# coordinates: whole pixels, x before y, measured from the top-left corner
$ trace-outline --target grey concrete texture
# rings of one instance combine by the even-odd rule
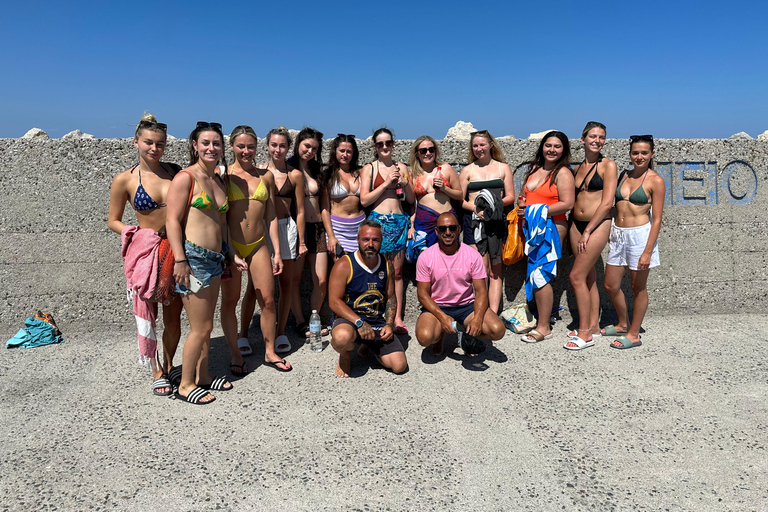
[[[130,325],[123,308],[125,295],[118,236],[110,232],[106,225],[111,177],[134,164],[137,156],[131,139],[72,139],[0,139],[1,166],[0,189],[4,199],[0,214],[0,304],[0,326],[16,325],[36,309],[49,310],[60,322]],[[658,170],[668,175],[670,185],[659,242],[662,266],[652,271],[649,283],[651,312],[657,314],[739,312],[746,308],[764,313],[768,307],[766,299],[766,203],[765,185],[768,172],[768,140],[695,139],[659,139],[655,150]],[[539,142],[499,137],[500,144],[519,181]],[[504,308],[524,301],[525,262],[505,268]],[[576,308],[567,278],[573,258],[567,253],[558,265],[558,278],[553,282],[558,303]],[[448,139],[440,142],[443,158],[459,168],[467,162],[468,141]],[[618,161],[619,170],[629,166],[627,140],[608,140],[603,154]],[[182,138],[169,140],[164,160],[184,165],[188,160],[188,142]],[[406,162],[412,141],[397,140],[395,157]],[[370,140],[359,140],[362,163],[373,157]],[[576,138],[572,142],[573,162],[579,162],[584,152]],[[414,292],[408,294],[408,314],[419,312]],[[267,161],[266,148],[260,139],[258,162]],[[605,311],[612,312],[606,293],[601,294]],[[132,210],[127,206],[125,220],[132,223]],[[331,141],[324,142],[325,160]],[[753,198],[748,194],[753,185],[757,188]],[[741,205],[731,200],[744,195]]]
[[[137,365],[136,330],[102,327],[65,331],[66,343],[42,348],[5,350],[0,360],[1,446],[0,511],[55,510],[134,511],[349,510],[493,510],[666,510],[677,511],[764,510],[768,499],[766,441],[768,370],[763,360],[768,321],[765,315],[653,316],[647,318],[642,347],[624,351],[612,350],[605,339],[582,353],[563,350],[568,315],[554,325],[555,338],[529,346],[510,333],[477,358],[465,358],[449,336],[444,357],[434,357],[406,337],[409,372],[396,377],[371,360],[354,356],[351,380],[334,377],[335,352],[328,347],[318,355],[293,337],[292,373],[282,374],[262,365],[264,345],[251,335],[255,355],[245,358],[252,373],[234,382],[234,391],[216,393],[215,404],[196,406],[150,395],[150,373]],[[229,375],[229,355],[220,330],[215,329],[210,357],[213,375]]]

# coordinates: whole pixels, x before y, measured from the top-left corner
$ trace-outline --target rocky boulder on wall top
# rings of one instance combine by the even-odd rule
[[[32,128],[21,137],[23,139],[48,139],[49,137],[47,133],[41,129],[37,128]]]
[[[768,130],[767,130],[761,134],[760,133],[757,137],[758,140],[768,140]]]
[[[555,130],[546,130],[541,132],[535,133],[531,133],[528,137],[529,140],[539,140],[543,138],[545,134],[549,132]]]
[[[78,128],[66,134],[61,137],[63,139],[92,139],[96,138],[93,135],[81,132]]]
[[[446,135],[445,139],[450,139],[469,140],[471,132],[477,131],[471,122],[458,121],[453,127],[449,129]]]
[[[736,133],[729,137],[729,139],[736,140],[752,140],[752,137],[748,134],[747,133],[742,131],[743,132]]]

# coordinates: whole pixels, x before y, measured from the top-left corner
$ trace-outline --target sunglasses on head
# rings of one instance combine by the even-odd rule
[[[375,146],[378,148],[382,148],[386,147],[390,148],[394,146],[394,141],[392,140],[388,140],[386,141],[381,141],[375,142]]]
[[[151,127],[153,126],[158,128],[163,131],[167,131],[167,124],[150,121],[141,121],[139,125],[147,127]]]
[[[338,133],[337,136],[337,138],[350,138],[354,139],[357,137],[353,134],[346,134]]]
[[[440,234],[444,233],[447,231],[454,232],[458,231],[459,227],[457,224],[450,224],[452,225],[447,225],[437,226],[437,229]]]
[[[479,131],[471,132],[470,134],[470,138],[472,138],[477,135],[489,135],[488,131],[486,130],[481,130]]]
[[[198,121],[195,128],[199,129],[212,128],[217,131],[221,131],[223,126],[219,123],[203,121]]]
[[[430,147],[426,148],[420,148],[418,149],[418,153],[423,156],[429,153],[435,153],[437,149],[433,146]]]
[[[653,142],[653,136],[649,134],[645,134],[647,135],[631,135],[629,138],[630,142],[639,142],[637,141]]]

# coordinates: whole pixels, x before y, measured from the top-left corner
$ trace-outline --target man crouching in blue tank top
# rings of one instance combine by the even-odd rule
[[[389,263],[380,254],[382,239],[382,229],[378,222],[367,220],[360,225],[357,236],[359,249],[342,257],[335,263],[330,276],[328,287],[329,304],[336,317],[332,329],[331,345],[340,354],[336,369],[337,377],[349,378],[352,351],[356,342],[361,342],[359,354],[364,357],[371,350],[382,365],[398,375],[407,369],[407,361],[403,347],[394,332],[394,323],[396,308],[394,280]]]

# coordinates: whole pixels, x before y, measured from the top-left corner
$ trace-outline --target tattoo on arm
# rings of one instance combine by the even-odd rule
[[[388,298],[386,305],[385,314],[385,318],[386,324],[390,325],[394,325],[395,314],[396,310],[397,302],[395,295],[391,294]]]

